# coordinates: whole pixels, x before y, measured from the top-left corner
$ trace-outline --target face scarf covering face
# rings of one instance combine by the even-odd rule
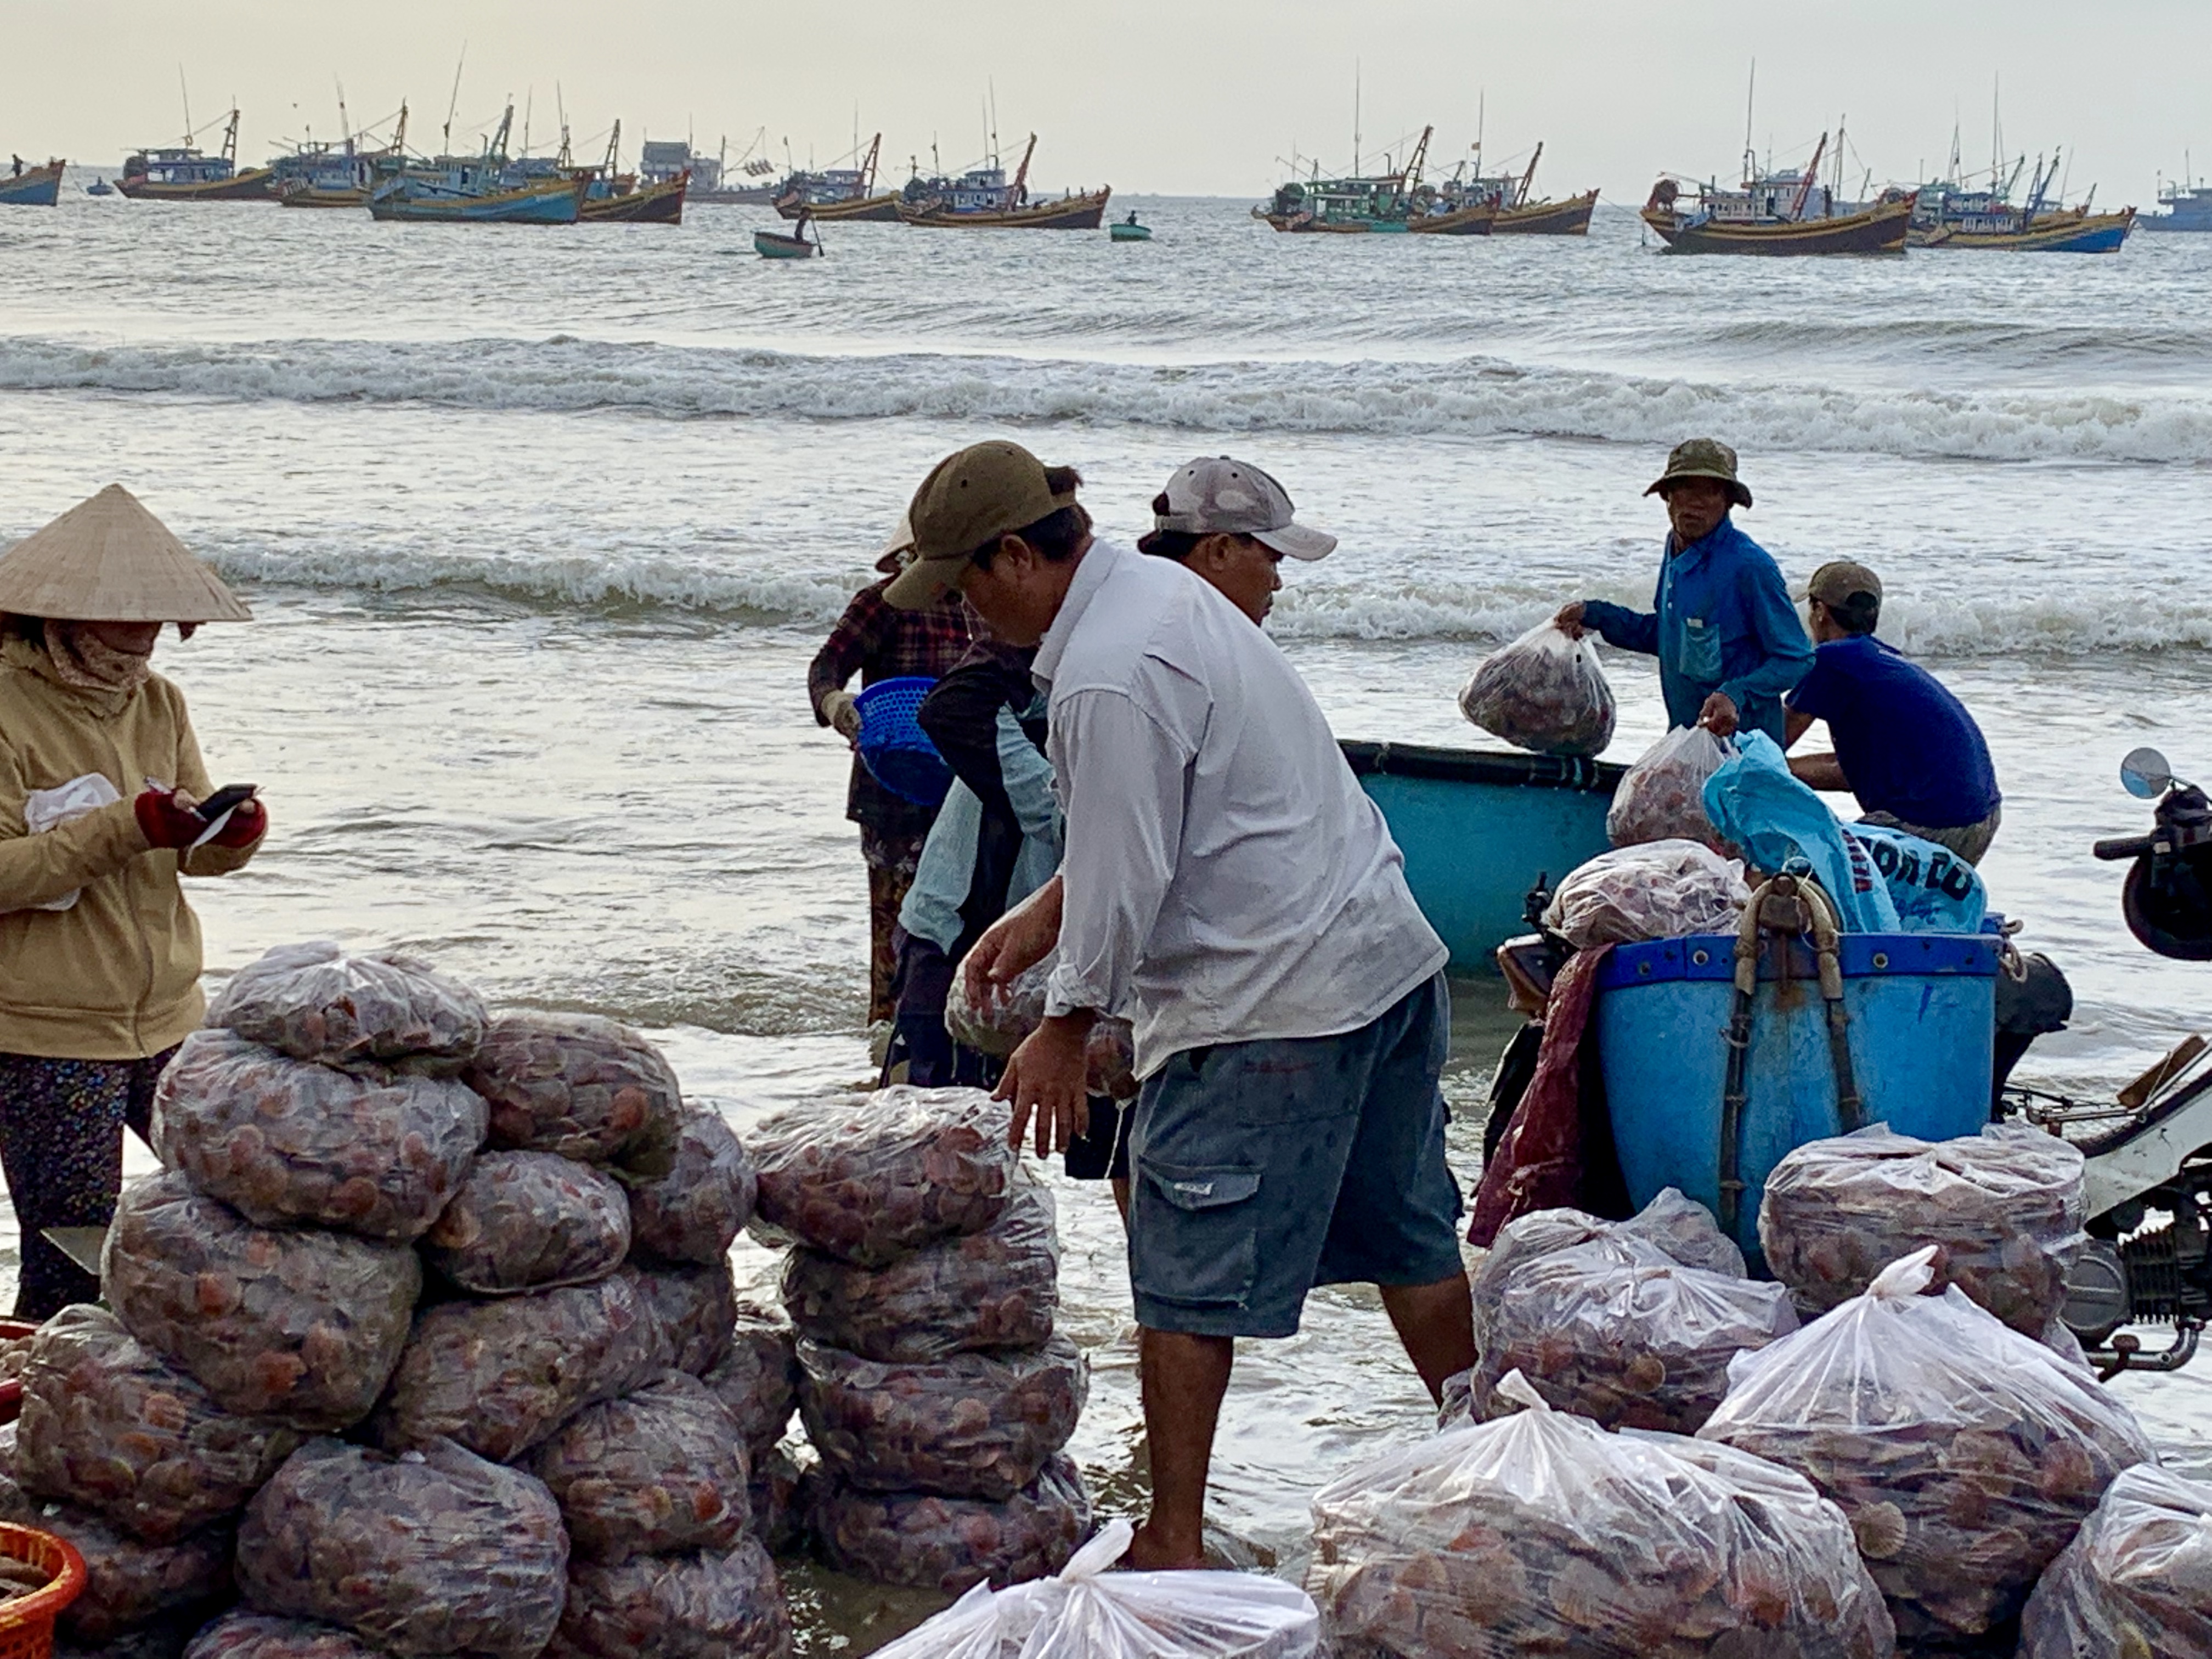
[[[145,683],[150,673],[150,652],[140,653],[118,650],[99,639],[88,623],[49,619],[45,625],[45,643],[58,680],[71,688],[126,696]]]

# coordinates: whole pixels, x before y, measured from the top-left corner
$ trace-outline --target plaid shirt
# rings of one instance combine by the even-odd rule
[[[982,628],[971,610],[956,592],[924,611],[907,611],[893,608],[883,598],[888,578],[857,593],[810,665],[807,690],[818,725],[829,726],[823,700],[860,672],[864,687],[881,679],[910,676],[939,678],[961,659]],[[882,836],[925,834],[935,813],[891,793],[877,781],[855,756],[848,793],[847,817]]]

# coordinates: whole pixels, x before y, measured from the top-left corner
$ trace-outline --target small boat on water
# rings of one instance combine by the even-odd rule
[[[786,260],[822,257],[823,252],[817,234],[811,241],[805,234],[811,218],[803,213],[796,222],[794,232],[789,234],[764,229],[757,229],[753,234],[754,249],[762,258]]]
[[[1252,209],[1253,216],[1279,232],[1291,234],[1394,234],[1476,236],[1490,234],[1498,214],[1498,200],[1489,196],[1453,203],[1420,178],[1433,128],[1425,128],[1406,166],[1378,174],[1321,179],[1317,167],[1307,180],[1292,180],[1278,188],[1271,202]]]
[[[2137,218],[2134,207],[2104,214],[2091,213],[2087,202],[2077,207],[2048,206],[2048,198],[2059,175],[2059,156],[2054,153],[2046,167],[2039,161],[2025,205],[2015,205],[2009,195],[2027,164],[2024,156],[2001,184],[1993,167],[1988,187],[1969,190],[1959,179],[1921,188],[1911,231],[1912,246],[1949,251],[2035,251],[2096,253],[2118,252]]]
[[[1585,236],[1600,193],[1596,189],[1561,201],[1533,198],[1533,180],[1545,146],[1539,142],[1523,173],[1485,175],[1481,173],[1480,141],[1475,147],[1474,177],[1452,179],[1439,188],[1439,200],[1447,209],[1456,210],[1487,199],[1494,204],[1497,210],[1489,232],[1492,235]]]
[[[781,216],[787,221],[808,216],[817,221],[898,222],[900,193],[878,190],[878,171],[881,139],[878,132],[855,167],[833,167],[818,172],[793,172],[777,187],[772,201]]]
[[[85,187],[85,194],[95,198],[108,198],[118,194],[114,185],[100,176],[96,175],[92,184]]]
[[[27,167],[20,156],[13,158],[13,173],[0,174],[0,205],[55,206],[58,202],[65,161],[56,158],[42,167]]]
[[[1695,187],[1694,206],[1686,206],[1681,182],[1670,175],[1659,179],[1640,216],[1673,253],[1773,256],[1904,254],[1916,199],[1910,193],[1863,208],[1837,202],[1833,189],[1819,179],[1820,165],[1828,142],[1825,132],[1803,172],[1759,171],[1747,152],[1745,185],[1735,191],[1723,190],[1711,181]]]
[[[1152,240],[1152,232],[1151,228],[1140,223],[1136,212],[1132,211],[1126,220],[1116,222],[1109,226],[1109,238],[1114,242],[1145,242]]]
[[[127,157],[116,188],[131,199],[194,203],[272,202],[273,167],[240,169],[236,163],[240,113],[235,107],[228,112],[222,147],[218,155],[208,156],[193,146],[191,134],[182,146],[145,149]]]
[[[1100,228],[1111,193],[1110,186],[1090,192],[1071,192],[1058,200],[1031,198],[1025,184],[1037,139],[1032,133],[1012,182],[995,159],[955,179],[911,179],[902,193],[896,210],[902,222],[918,227],[1093,230]]]

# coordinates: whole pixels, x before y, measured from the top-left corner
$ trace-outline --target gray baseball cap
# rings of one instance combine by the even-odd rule
[[[1156,529],[1197,535],[1217,534],[1248,535],[1276,552],[1304,561],[1321,560],[1337,546],[1336,537],[1294,521],[1294,505],[1281,483],[1261,468],[1228,457],[1198,458],[1177,471],[1166,485],[1167,512],[1156,514]]]

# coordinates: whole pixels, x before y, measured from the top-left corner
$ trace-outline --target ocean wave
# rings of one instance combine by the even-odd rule
[[[837,356],[587,341],[565,336],[538,341],[495,339],[426,344],[326,340],[180,345],[101,345],[31,337],[0,340],[0,391],[94,392],[242,402],[423,404],[486,410],[623,411],[665,419],[781,418],[828,422],[895,418],[1036,424],[1121,424],[1209,434],[1290,434],[1478,438],[1526,434],[1645,445],[1670,443],[1688,429],[1716,429],[1763,452],[1830,452],[2009,462],[2196,463],[2212,452],[2212,398],[2194,391],[1866,390],[1808,383],[1753,384],[1513,365],[1480,356],[1445,362],[1232,362],[1179,366],[945,354]]]

